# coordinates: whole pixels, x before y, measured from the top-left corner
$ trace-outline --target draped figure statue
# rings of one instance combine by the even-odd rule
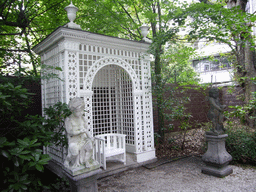
[[[85,119],[83,115],[85,106],[84,101],[80,98],[77,97],[72,99],[69,103],[69,107],[72,112],[70,116],[65,119],[65,127],[68,140],[68,154],[64,162],[64,166],[68,168],[77,168],[83,165],[87,168],[91,168],[91,165],[95,164],[93,158],[93,151],[94,139],[91,135],[87,130],[87,124]]]

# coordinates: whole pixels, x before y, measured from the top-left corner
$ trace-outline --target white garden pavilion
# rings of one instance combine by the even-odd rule
[[[67,103],[74,97],[80,97],[84,99],[85,103],[85,116],[88,122],[88,128],[90,133],[94,136],[101,134],[112,133],[120,133],[126,135],[126,152],[132,155],[134,160],[139,163],[155,159],[154,138],[151,85],[150,58],[147,52],[150,44],[144,41],[138,42],[93,33],[81,30],[76,26],[72,28],[72,24],[58,28],[40,43],[33,48],[34,52],[40,55],[41,59],[41,64],[47,66],[43,71],[43,75],[54,73],[58,75],[60,79],[56,78],[42,79],[42,107],[45,108],[51,106],[59,101]],[[53,146],[45,148],[45,153],[49,154],[55,162],[62,165],[66,155],[66,150],[60,147]],[[62,71],[55,70],[56,67],[62,68]]]

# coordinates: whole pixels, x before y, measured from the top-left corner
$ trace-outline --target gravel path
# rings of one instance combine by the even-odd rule
[[[203,163],[200,157],[192,156],[194,157],[189,157],[176,161],[162,165],[152,169],[148,169],[144,167],[141,167],[134,169],[126,171],[117,175],[115,175],[98,180],[98,191],[115,192],[149,192],[149,191],[153,192],[160,191],[158,192],[169,191],[214,191],[218,192],[223,191],[245,191],[256,192],[256,169],[250,168],[244,168],[236,166],[231,165],[234,173],[224,178],[219,178],[207,175],[201,173],[201,169],[204,164]]]

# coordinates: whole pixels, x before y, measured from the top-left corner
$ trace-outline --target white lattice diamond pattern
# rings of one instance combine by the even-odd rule
[[[68,89],[69,97],[70,99],[76,97],[77,97],[78,89],[78,85],[77,81],[78,77],[77,70],[77,59],[76,52],[68,52],[68,81],[67,79],[68,85]]]
[[[76,97],[82,97],[85,102],[85,117],[88,123],[88,128],[91,133],[95,135],[109,132],[126,134],[126,150],[142,160],[146,159],[140,154],[150,154],[148,158],[154,158],[154,145],[153,128],[152,105],[150,74],[150,62],[149,58],[145,57],[147,45],[114,38],[103,36],[93,35],[89,33],[80,31],[68,31],[71,29],[64,29],[65,32],[59,34],[65,38],[57,38],[55,43],[50,46],[45,44],[51,43],[51,39],[42,43],[43,48],[38,49],[41,53],[41,61],[48,66],[60,67],[64,70],[58,74],[64,81],[57,79],[43,80],[42,93],[42,100],[43,108],[52,105],[59,101],[68,103],[71,98]],[[55,146],[45,148],[45,152],[51,155],[54,160],[62,164],[66,154],[66,149]],[[56,72],[48,70],[47,73]]]
[[[142,68],[143,66],[143,88],[145,91],[143,100],[144,102],[144,110],[143,108],[144,114],[144,129],[145,135],[144,133],[145,140],[144,138],[145,143],[144,144],[145,150],[153,149],[154,145],[153,131],[153,125],[152,118],[153,120],[152,107],[152,101],[151,88],[150,69],[150,62],[145,60],[143,63]]]

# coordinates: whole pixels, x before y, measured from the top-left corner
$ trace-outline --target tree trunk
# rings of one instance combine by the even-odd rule
[[[255,58],[255,51],[253,46],[251,42],[253,41],[251,35],[250,35],[245,39],[244,40],[245,35],[241,34],[240,39],[245,43],[237,44],[237,73],[238,79],[237,79],[241,86],[244,90],[244,100],[245,104],[248,104],[251,99],[252,101],[252,92],[256,92],[256,86],[251,79],[255,77],[256,75],[256,66],[254,62]],[[241,10],[245,12],[246,5],[248,1],[249,0],[229,0],[227,3],[228,8],[231,8],[236,6],[240,7]],[[247,114],[248,118],[247,119],[247,123],[252,127],[254,123],[253,120],[249,119],[250,114]],[[255,113],[256,108],[255,110],[251,113]],[[250,33],[246,31],[245,31],[244,33]]]
[[[251,93],[256,91],[256,86],[250,78],[252,78],[256,76],[256,70],[254,64],[254,58],[255,52],[250,49],[251,45],[248,41],[245,47],[245,69],[246,73],[245,77],[247,77],[245,85],[245,103],[247,103],[252,99],[252,95]]]
[[[252,78],[256,76],[256,71],[254,63],[254,58],[255,52],[251,50],[251,44],[248,42],[245,47],[245,69],[246,73],[245,78],[246,76],[245,91],[245,103],[248,104],[251,99],[252,101],[253,97],[252,92],[256,92],[256,84],[249,78]],[[252,109],[252,111],[248,114],[247,115],[247,123],[250,127],[254,127],[255,125],[255,120],[248,118],[251,116],[254,114],[255,114],[256,109]]]
[[[164,127],[164,117],[163,98],[163,93],[162,76],[161,72],[162,73],[161,59],[160,57],[162,49],[162,45],[160,43],[155,49],[155,50],[154,54],[155,58],[154,64],[155,66],[154,70],[156,79],[155,93],[156,97],[157,115],[158,121],[158,133],[160,136],[162,141],[163,138],[164,140],[164,132],[165,134]],[[155,22],[151,22],[151,25],[153,38],[157,36],[157,31],[156,27],[157,23]],[[161,20],[161,13],[160,6],[159,2],[157,2],[158,14],[159,20]],[[152,7],[153,13],[157,13],[155,4],[152,4]]]

